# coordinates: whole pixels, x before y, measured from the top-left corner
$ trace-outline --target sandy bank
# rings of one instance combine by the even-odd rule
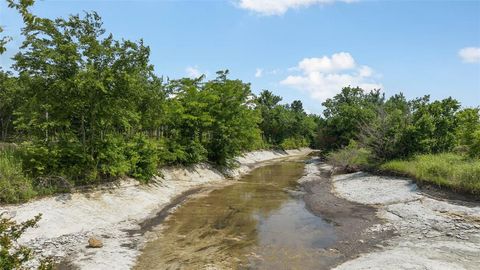
[[[394,230],[396,236],[387,241],[385,246],[338,266],[336,270],[379,269],[429,269],[433,270],[452,269],[458,270],[465,269],[479,269],[480,261],[480,205],[431,197],[418,190],[416,185],[407,179],[392,177],[374,176],[364,173],[355,173],[333,177],[333,190],[340,197],[355,202],[376,207],[378,216],[387,222],[369,227],[368,231]]]
[[[131,179],[121,180],[115,187],[106,186],[87,193],[79,193],[67,194],[42,199],[21,205],[0,207],[0,212],[7,212],[17,220],[22,221],[31,218],[38,213],[42,213],[43,217],[36,228],[27,231],[20,241],[46,256],[52,256],[57,260],[62,260],[64,268],[97,269],[130,269],[139,253],[139,248],[144,239],[141,233],[131,235],[131,231],[139,230],[142,222],[154,216],[175,197],[191,189],[222,182],[228,179],[225,175],[237,177],[248,172],[265,161],[296,155],[306,155],[310,149],[303,149],[284,152],[274,151],[258,151],[249,153],[237,159],[238,168],[225,172],[221,172],[206,164],[201,164],[187,168],[183,167],[177,167],[165,168],[161,170],[162,177],[157,177],[148,185],[141,185],[138,181]],[[90,249],[86,247],[89,236],[99,236],[104,241],[104,247],[100,249]]]

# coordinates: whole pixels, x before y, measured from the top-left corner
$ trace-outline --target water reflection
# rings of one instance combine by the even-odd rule
[[[157,240],[148,243],[135,269],[234,269],[243,268],[296,269],[314,269],[316,264],[315,257],[319,248],[326,247],[335,240],[333,229],[330,225],[307,211],[301,197],[291,196],[289,190],[297,190],[297,181],[302,175],[304,166],[303,162],[285,161],[256,169],[237,183],[214,191],[205,196],[189,200],[165,221],[164,226]]]

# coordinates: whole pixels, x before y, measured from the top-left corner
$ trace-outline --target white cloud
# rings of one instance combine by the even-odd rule
[[[255,77],[258,78],[262,77],[263,75],[263,69],[259,68],[257,68],[255,73]]]
[[[370,67],[366,66],[361,66],[363,67],[360,67],[358,71],[358,75],[361,77],[369,77],[373,75],[373,71]]]
[[[364,65],[358,66],[352,56],[348,53],[343,52],[334,54],[331,56],[324,56],[320,58],[306,58],[300,61],[295,69],[289,69],[289,71],[301,71],[300,75],[290,75],[279,83],[307,92],[314,99],[321,101],[331,97],[340,92],[343,87],[350,86],[354,87],[358,86],[365,90],[370,90],[383,88],[380,83],[375,82],[374,78],[375,72],[369,67]]]
[[[307,73],[316,72],[314,71],[323,72],[329,72],[345,70],[351,69],[355,67],[355,61],[349,53],[341,52],[332,55],[331,57],[325,56],[318,58],[306,58],[301,61],[297,67]]]
[[[459,50],[458,54],[464,63],[480,63],[480,47],[467,47],[460,50]]]
[[[186,68],[185,71],[188,77],[193,78],[197,78],[201,76],[202,74],[198,68],[199,67],[192,67],[190,66]]]
[[[290,9],[296,9],[313,5],[317,5],[328,4],[336,2],[344,2],[348,3],[356,1],[354,0],[238,0],[238,6],[241,8],[253,11],[267,16],[272,15],[282,15]]]

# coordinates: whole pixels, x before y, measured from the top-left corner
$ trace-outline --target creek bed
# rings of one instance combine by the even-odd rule
[[[255,169],[235,183],[189,199],[171,214],[155,232],[156,236],[155,240],[148,242],[137,262],[135,269],[235,269],[249,268],[272,269],[322,269],[325,263],[318,259],[321,252],[336,242],[335,227],[330,223],[308,211],[304,201],[302,188],[298,183],[304,172],[305,162],[301,160],[286,160]]]

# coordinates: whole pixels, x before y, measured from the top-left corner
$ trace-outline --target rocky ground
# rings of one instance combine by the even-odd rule
[[[480,268],[480,207],[478,203],[450,200],[430,196],[424,193],[410,180],[396,177],[374,176],[362,172],[335,176],[332,180],[334,193],[339,197],[347,200],[376,208],[378,217],[384,221],[366,228],[366,232],[392,231],[395,236],[388,240],[376,250],[371,251],[338,266],[336,270],[377,269],[409,269],[428,269],[435,270],[450,269],[455,270]]]
[[[389,239],[395,235],[395,231],[388,227],[383,227],[377,230],[370,229],[386,222],[377,215],[377,208],[373,206],[351,201],[336,195],[333,191],[333,183],[331,179],[331,172],[332,168],[328,165],[320,163],[318,159],[313,159],[305,168],[305,175],[300,181],[302,188],[306,192],[303,197],[307,208],[314,214],[334,225],[335,235],[336,239],[335,243],[327,248],[319,250],[317,260],[321,261],[322,265],[321,269],[330,269],[339,264],[358,257],[359,254],[369,252],[382,248],[387,239]]]
[[[39,255],[53,257],[59,264],[59,269],[130,269],[135,262],[144,239],[143,232],[148,228],[150,220],[158,218],[160,213],[174,201],[181,200],[194,191],[199,191],[204,187],[224,183],[230,177],[237,177],[248,172],[265,161],[297,155],[305,155],[309,153],[309,149],[282,152],[276,151],[260,151],[249,153],[237,159],[238,167],[233,170],[221,172],[209,165],[201,164],[187,168],[183,167],[166,168],[161,171],[162,177],[157,177],[148,185],[141,185],[138,181],[131,179],[125,179],[112,185],[100,187],[88,192],[65,194],[42,199],[19,205],[0,206],[0,212],[5,212],[18,221],[23,221],[31,218],[39,213],[43,215],[37,227],[27,231],[21,239],[21,243],[31,247]],[[103,248],[88,248],[88,241],[92,236],[102,241]],[[35,260],[31,266],[35,266]]]

